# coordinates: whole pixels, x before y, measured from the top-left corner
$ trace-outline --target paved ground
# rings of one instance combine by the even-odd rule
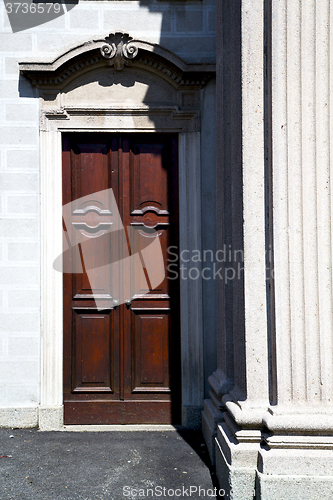
[[[34,429],[0,429],[0,496],[0,500],[112,500],[148,498],[159,499],[169,498],[216,499],[212,491],[216,485],[208,467],[208,458],[201,432],[182,431],[94,432],[41,432]]]

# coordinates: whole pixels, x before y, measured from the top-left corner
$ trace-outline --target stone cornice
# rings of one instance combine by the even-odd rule
[[[215,72],[215,64],[188,64],[176,55],[158,45],[134,39],[127,34],[118,32],[103,39],[88,41],[66,52],[51,62],[25,62],[19,63],[19,68],[22,74],[29,78],[33,85],[42,88],[52,88],[58,90],[63,89],[69,82],[83,74],[98,68],[108,66],[122,72],[126,66],[133,66],[156,74],[178,88],[191,87],[201,88],[205,83]]]

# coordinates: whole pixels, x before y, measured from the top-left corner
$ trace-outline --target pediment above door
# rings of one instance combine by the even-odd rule
[[[68,120],[70,116],[84,113],[87,117],[85,124],[87,128],[93,119],[102,131],[109,127],[123,130],[150,129],[165,131],[200,130],[200,91],[210,79],[215,77],[215,64],[188,64],[174,54],[158,45],[134,39],[125,33],[115,33],[101,39],[86,42],[64,53],[51,62],[23,62],[19,64],[21,74],[28,78],[33,86],[37,87],[41,98],[41,130],[45,129],[45,119],[56,120]],[[104,114],[117,116],[111,124],[103,118]]]
[[[177,89],[194,88],[199,89],[206,83],[208,79],[215,75],[215,64],[188,64],[176,55],[158,45],[143,41],[134,39],[125,33],[118,32],[109,35],[103,39],[98,39],[86,42],[65,52],[51,62],[23,62],[19,64],[20,72],[27,77],[33,85],[41,89],[50,89],[62,91],[72,82],[87,74],[102,68],[111,70],[120,73],[131,67],[145,72],[152,73]]]

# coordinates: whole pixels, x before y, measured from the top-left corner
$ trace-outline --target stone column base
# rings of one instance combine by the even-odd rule
[[[333,497],[333,476],[329,477],[291,475],[267,475],[258,473],[257,482],[257,494],[256,499],[261,500],[318,500],[329,499]]]
[[[63,406],[52,407],[47,406],[43,407],[39,407],[38,412],[39,420],[38,418],[39,426],[40,431],[57,431],[62,429],[64,424],[63,423]]]
[[[317,500],[333,498],[333,455],[332,450],[333,440],[331,436],[294,436],[290,435],[282,436],[276,435],[266,440],[268,444],[262,447],[259,453],[256,487],[257,491],[257,498],[261,500],[286,500]]]
[[[215,441],[216,465],[216,473],[220,487],[227,493],[224,498],[238,500],[310,500],[319,500],[333,498],[333,436],[324,435],[285,433],[287,434],[267,434],[261,430],[243,429],[236,425],[227,411],[224,415],[225,421],[218,425]]]

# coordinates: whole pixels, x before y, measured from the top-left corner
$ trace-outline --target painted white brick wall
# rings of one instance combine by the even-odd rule
[[[33,407],[39,404],[40,370],[40,212],[38,102],[36,91],[25,79],[19,78],[17,64],[24,61],[51,60],[72,47],[91,39],[102,38],[112,32],[121,31],[129,33],[132,37],[157,43],[174,52],[188,62],[214,62],[214,6],[215,0],[169,1],[152,0],[151,2],[106,0],[100,1],[81,0],[69,13],[43,25],[13,34],[11,30],[3,2],[0,2],[0,222],[0,407]]]

